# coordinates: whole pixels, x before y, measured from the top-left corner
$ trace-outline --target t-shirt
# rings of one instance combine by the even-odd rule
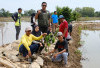
[[[66,40],[62,41],[64,42],[57,41],[56,45],[54,49],[58,49],[59,52],[65,49],[66,49],[66,52],[68,52],[68,44]]]
[[[51,18],[53,19],[53,23],[58,23],[58,16],[54,14],[53,14]]]
[[[66,20],[62,22],[59,27],[59,31],[63,33],[64,33],[65,28],[67,28],[67,30],[64,37],[67,38],[68,34],[68,22]]]

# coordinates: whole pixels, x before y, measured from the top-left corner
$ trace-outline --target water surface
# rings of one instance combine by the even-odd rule
[[[82,57],[86,59],[87,60],[81,60],[82,65],[83,67],[81,68],[100,68],[100,31],[95,31],[83,30],[81,36],[81,41],[85,42],[81,45],[84,45],[80,48],[79,48],[82,52]]]
[[[14,22],[0,22],[1,23],[5,24],[2,26],[0,26],[0,45],[2,45],[2,37],[3,37],[3,44],[11,43],[16,40],[16,32]],[[22,22],[21,29],[19,37],[19,40],[24,33],[25,33],[25,29],[26,27],[32,25],[28,22]],[[3,31],[3,36],[2,35],[2,31]],[[2,29],[3,29],[3,30],[2,30]]]

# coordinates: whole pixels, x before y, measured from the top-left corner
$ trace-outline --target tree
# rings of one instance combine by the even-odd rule
[[[83,18],[84,17],[94,17],[94,13],[95,9],[91,7],[85,7],[81,8],[77,7],[79,8],[75,8],[75,11],[81,14]]]
[[[8,17],[12,15],[9,11],[6,11],[3,7],[0,11],[0,17]]]
[[[32,9],[24,11],[24,16],[31,16],[32,13],[36,13],[36,11]]]
[[[58,16],[61,15],[63,15],[68,22],[69,22],[73,19],[71,19],[72,17],[71,11],[72,13],[72,11],[73,10],[68,7],[64,7],[62,8],[57,6],[56,8]]]
[[[100,17],[100,11],[96,11],[98,12],[95,12],[94,16],[96,17]]]
[[[78,21],[78,20],[81,16],[82,15],[78,12],[74,11],[72,12],[73,16],[72,14],[72,19]]]

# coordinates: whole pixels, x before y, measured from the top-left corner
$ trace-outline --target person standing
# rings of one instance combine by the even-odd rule
[[[63,33],[63,37],[66,39],[68,35],[68,22],[65,20],[63,15],[60,15],[59,18],[61,23],[59,27],[59,31]]]
[[[14,13],[12,16],[12,18],[15,22],[16,36],[16,40],[18,40],[20,31],[21,29],[21,15],[22,9],[20,8],[18,8],[18,12]]]
[[[31,16],[31,22],[32,30],[34,30],[35,23],[34,16],[35,18],[35,13],[32,13]]]
[[[58,24],[58,19],[57,12],[55,10],[54,13],[51,18],[52,18],[53,30],[53,34],[55,32]]]
[[[71,37],[72,33],[72,23],[71,21],[68,25],[68,31]]]
[[[38,18],[38,23],[40,31],[42,31],[42,33],[47,33],[48,29],[48,28],[50,25],[50,14],[48,10],[46,10],[47,4],[46,2],[42,2],[42,6],[41,4],[42,8],[42,9],[37,11],[37,14],[35,16],[35,23]]]

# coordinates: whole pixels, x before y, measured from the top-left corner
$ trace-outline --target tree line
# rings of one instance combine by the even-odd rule
[[[77,20],[81,17],[100,17],[100,11],[96,11],[95,13],[95,9],[91,7],[86,7],[80,8],[78,7],[73,10],[68,7],[58,7],[57,5],[56,9],[58,16],[62,14],[63,16],[64,14],[65,19],[69,22],[75,20]],[[0,10],[0,17],[11,17],[13,13],[11,13],[8,11],[7,11],[3,8],[1,9]],[[24,16],[31,16],[32,13],[36,13],[36,11],[32,9],[28,10],[24,11],[25,12],[21,15]],[[51,15],[53,13],[52,11]]]
[[[11,14],[15,14],[13,13],[12,13],[8,11],[7,11],[3,8],[1,9],[0,10],[0,17],[11,17],[13,15]],[[24,11],[24,13],[22,13],[22,16],[31,16],[32,13],[36,13],[36,11],[32,9]]]

